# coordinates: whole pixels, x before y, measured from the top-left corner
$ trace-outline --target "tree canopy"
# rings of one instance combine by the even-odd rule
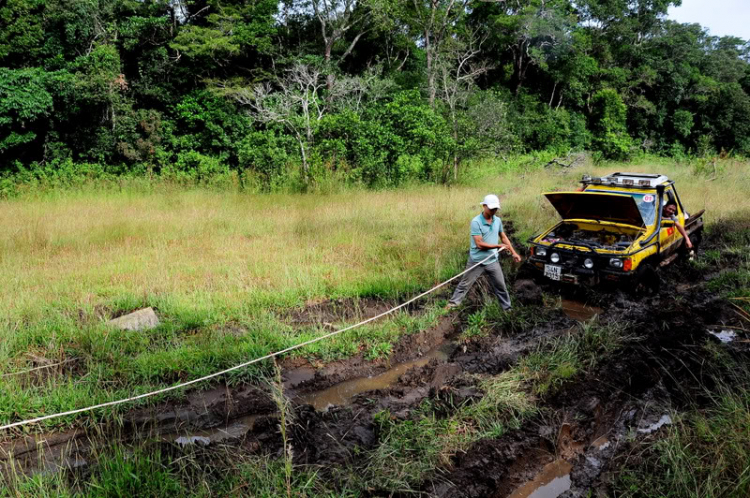
[[[292,181],[302,187],[332,174],[369,185],[392,185],[411,180],[447,181],[455,176],[465,158],[518,151],[592,149],[601,158],[623,159],[639,151],[671,155],[722,151],[750,155],[750,43],[735,37],[714,38],[698,24],[680,24],[666,19],[667,9],[681,0],[251,0],[7,0],[0,8],[0,175],[36,169],[53,170],[72,164],[96,163],[109,172],[159,172],[198,178],[235,170],[267,190]]]

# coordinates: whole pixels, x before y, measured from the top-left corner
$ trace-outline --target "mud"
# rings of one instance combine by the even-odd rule
[[[281,317],[290,325],[299,327],[308,326],[335,329],[337,325],[357,320],[362,320],[376,316],[400,304],[401,303],[391,300],[382,300],[374,298],[362,298],[360,299],[349,299],[308,301],[303,308],[286,313]]]
[[[592,319],[602,313],[602,308],[595,306],[591,306],[582,302],[568,298],[563,298],[561,302],[561,307],[566,316],[574,320],[584,322]]]
[[[367,361],[363,355],[321,366],[299,358],[282,362],[284,389],[293,405],[290,426],[295,465],[314,465],[323,478],[335,482],[337,467],[363,468],[381,436],[373,417],[387,409],[395,420],[409,420],[423,400],[431,400],[437,417],[446,416],[463,403],[470,403],[482,395],[466,374],[498,374],[512,367],[521,358],[559,337],[580,333],[586,322],[596,319],[601,325],[619,324],[626,342],[601,360],[595,370],[578,375],[553,392],[539,398],[540,415],[497,438],[479,440],[422,483],[420,491],[426,496],[463,497],[570,497],[612,494],[612,483],[626,455],[643,439],[659,437],[675,413],[708,402],[706,393],[717,373],[704,356],[703,347],[709,341],[745,362],[750,354],[746,324],[728,301],[707,290],[706,281],[723,269],[714,264],[700,270],[679,262],[661,273],[668,292],[652,297],[633,296],[616,291],[602,294],[581,290],[573,292],[543,287],[547,297],[541,299],[534,284],[521,283],[527,314],[537,319],[510,321],[489,331],[489,336],[458,342],[468,316],[477,306],[470,304],[461,315],[445,315],[433,329],[402,337],[387,360]],[[265,387],[218,385],[209,390],[189,393],[186,401],[128,413],[118,437],[125,441],[149,440],[178,452],[190,447],[212,452],[217,447],[233,452],[279,456],[283,452],[275,406]],[[51,471],[55,465],[72,470],[88,464],[93,440],[99,445],[113,429],[105,427],[93,435],[82,430],[17,439],[0,445],[0,465],[7,467],[8,455],[13,453],[22,472]],[[314,303],[285,317],[291,325],[324,327],[378,314],[395,303],[373,300]],[[369,490],[371,496],[394,495],[390,490]],[[38,459],[39,448],[52,457]]]
[[[432,361],[441,362],[446,360],[457,345],[449,343],[443,345],[428,352],[420,358],[399,364],[376,376],[357,378],[340,383],[323,390],[313,392],[297,397],[294,401],[300,404],[313,406],[317,410],[327,411],[331,407],[349,405],[354,397],[359,394],[371,391],[384,390],[389,388],[404,374],[411,369],[425,366]]]
[[[455,317],[445,316],[440,318],[436,326],[420,332],[403,336],[393,347],[389,357],[375,360],[367,360],[363,353],[344,360],[331,362],[324,365],[314,366],[304,359],[298,358],[282,361],[284,387],[293,391],[295,395],[299,396],[324,389],[353,379],[375,377],[388,371],[392,366],[418,359],[441,345],[449,338],[454,337],[460,333],[460,324]]]
[[[509,498],[556,498],[566,491],[570,489],[571,485],[570,473],[573,467],[567,460],[559,459],[545,466],[539,474],[531,481],[523,485],[511,494]]]

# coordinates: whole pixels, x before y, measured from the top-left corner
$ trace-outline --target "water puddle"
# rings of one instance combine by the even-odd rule
[[[712,335],[718,339],[723,343],[729,343],[735,340],[737,334],[732,330],[723,330],[719,332],[709,330],[708,333]]]
[[[644,428],[639,428],[637,431],[640,433],[649,434],[659,429],[663,426],[672,424],[673,422],[671,418],[668,414],[664,414],[657,422],[650,425]]]
[[[517,489],[511,494],[509,498],[556,498],[571,488],[571,482],[570,473],[573,467],[571,464],[564,460],[560,459],[545,466],[542,470],[532,481],[528,482]]]
[[[587,321],[598,315],[602,312],[602,308],[587,305],[587,304],[577,301],[565,298],[563,298],[561,302],[562,309],[566,316],[574,320],[581,321]]]
[[[251,415],[232,420],[229,425],[212,428],[193,431],[187,434],[183,434],[175,438],[173,433],[171,436],[165,436],[166,440],[174,442],[183,447],[190,445],[200,445],[207,446],[213,443],[219,443],[228,440],[240,438],[252,429],[260,415]]]
[[[83,455],[90,454],[94,447],[100,449],[109,445],[108,441],[101,439],[94,440],[87,437],[77,437],[73,435],[68,440],[57,442],[54,437],[48,440],[41,438],[25,445],[0,450],[0,482],[3,474],[50,475],[64,469],[71,469],[88,466],[88,462]],[[253,415],[234,419],[228,425],[207,429],[190,431],[186,429],[176,431],[172,428],[166,430],[157,428],[141,437],[157,437],[165,441],[175,443],[182,447],[193,445],[209,446],[208,445],[242,437],[253,428],[254,422],[263,415]]]
[[[426,366],[431,360],[446,361],[456,346],[452,343],[447,343],[434,349],[417,359],[402,363],[377,376],[358,378],[343,382],[324,390],[301,396],[296,400],[300,403],[312,405],[316,410],[325,411],[332,406],[346,406],[354,396],[366,392],[388,388],[397,381],[399,377],[412,368]]]
[[[284,372],[284,378],[283,387],[286,389],[291,389],[307,381],[314,379],[315,375],[315,369],[311,367],[301,367],[290,371]]]
[[[608,448],[611,444],[608,439],[607,436],[601,436],[591,443],[591,447],[595,448],[600,451],[602,451]]]

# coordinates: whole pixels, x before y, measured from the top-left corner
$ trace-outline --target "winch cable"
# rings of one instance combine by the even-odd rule
[[[303,342],[278,351],[205,376],[164,388],[127,398],[111,401],[73,410],[33,418],[0,426],[0,431],[53,419],[72,415],[127,403],[177,390],[195,384],[215,378],[265,360],[273,358],[349,331],[393,313],[432,293],[465,274],[499,254],[499,252],[507,249],[504,247],[498,250],[493,250],[491,254],[484,259],[447,280],[397,306],[368,319],[362,321],[358,323]]]

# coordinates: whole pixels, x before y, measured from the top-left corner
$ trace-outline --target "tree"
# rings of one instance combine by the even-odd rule
[[[597,149],[605,159],[612,159],[621,160],[627,158],[630,152],[632,141],[627,132],[626,120],[627,114],[627,108],[619,94],[613,89],[602,89],[594,95],[593,100],[594,112],[593,116],[594,142]]]
[[[486,61],[479,59],[482,45],[487,37],[483,35],[470,31],[463,34],[461,38],[457,37],[451,38],[445,45],[443,49],[445,53],[440,57],[437,69],[440,74],[439,85],[442,102],[447,106],[455,144],[459,145],[459,112],[466,106],[477,78],[488,70],[489,66]],[[453,154],[453,179],[457,181],[459,162],[459,152],[457,147]]]
[[[438,89],[438,80],[440,73],[440,59],[443,54],[443,44],[453,35],[453,29],[461,24],[466,14],[466,10],[469,0],[412,0],[413,9],[411,21],[418,31],[421,38],[421,42],[426,58],[426,67],[428,98],[430,105],[434,105]]]
[[[285,126],[294,136],[298,144],[302,162],[302,177],[305,184],[311,181],[307,147],[313,143],[316,130],[327,109],[322,93],[326,84],[322,71],[313,65],[297,63],[276,81],[277,90],[269,83],[257,85],[251,90],[244,88],[232,92],[238,102],[249,107],[252,117],[262,123],[279,123]]]
[[[176,35],[169,46],[177,52],[177,58],[184,56],[191,60],[191,66],[200,74],[213,77],[244,72],[248,73],[255,70],[260,56],[269,54],[274,50],[273,41],[277,29],[274,17],[278,12],[278,3],[274,0],[232,0],[228,1],[210,0],[203,6],[195,5],[194,12],[189,9],[181,9],[182,21]]]
[[[49,116],[53,109],[53,97],[47,89],[48,74],[39,68],[14,70],[0,67],[0,158],[13,151],[18,155],[22,155],[22,146],[30,144],[38,139],[40,135],[48,126],[44,119]]]
[[[6,67],[21,67],[27,64],[34,64],[41,54],[44,40],[44,19],[43,15],[45,4],[44,0],[8,0],[0,9],[0,63]]]

